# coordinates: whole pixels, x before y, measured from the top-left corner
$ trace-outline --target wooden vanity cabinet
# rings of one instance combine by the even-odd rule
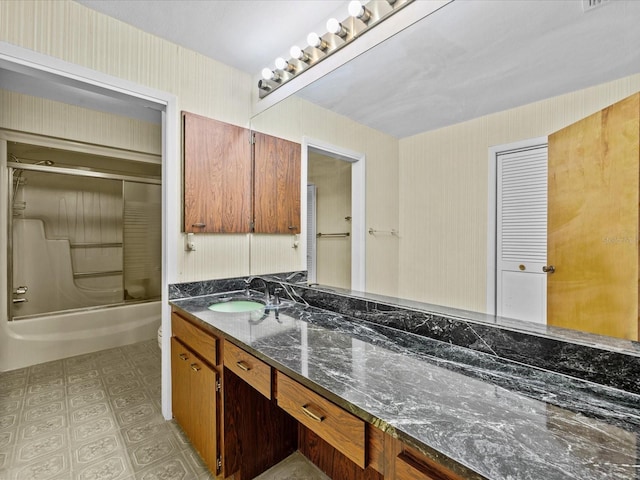
[[[255,222],[254,229],[255,233],[286,234],[299,234],[301,219],[300,214],[301,148],[300,144],[261,133],[255,131],[254,160],[254,214]]]
[[[184,204],[184,231],[191,233],[247,233],[251,231],[252,208],[252,168],[250,135],[247,129],[186,112],[183,112]]]
[[[219,338],[173,311],[172,316],[172,406],[174,418],[181,427],[210,470],[220,479],[250,480],[293,453],[297,447],[297,423],[275,404],[271,395],[272,371],[270,366],[231,343]]]
[[[437,462],[342,408],[229,341],[217,337],[173,310],[171,349],[173,416],[210,469],[219,479],[251,480],[298,449],[331,478],[343,480],[458,480],[462,478]]]

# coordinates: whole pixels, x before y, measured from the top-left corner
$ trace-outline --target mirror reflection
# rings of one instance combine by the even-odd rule
[[[638,142],[629,147],[576,144],[575,138],[616,138],[616,132],[638,131],[638,111],[603,130],[582,129],[573,136],[567,134],[569,126],[606,119],[634,109],[633,99],[626,108],[618,103],[640,90],[640,52],[632,46],[640,44],[640,32],[633,25],[640,16],[640,3],[631,1],[606,2],[590,11],[579,1],[543,2],[468,2],[457,0],[252,119],[252,128],[300,142],[307,138],[365,155],[366,167],[364,231],[380,232],[365,235],[366,292],[477,312],[496,313],[534,323],[553,325],[632,340],[638,340],[638,173]],[[519,209],[521,230],[506,227],[498,212],[509,211],[509,187],[517,193],[513,205],[550,207],[552,198],[570,199],[559,225],[547,225],[547,212],[534,208]],[[607,202],[581,196],[586,190],[613,198],[597,221],[604,226],[588,241],[576,244],[568,241],[589,236],[572,229],[576,224],[593,225],[591,216],[576,220],[572,214]],[[571,233],[563,238],[570,251],[582,251],[584,268],[564,268],[566,257],[550,257],[557,252],[546,245],[571,223]],[[594,162],[613,166],[598,177],[599,187],[587,179],[584,150],[597,151]],[[631,160],[622,177],[635,178],[635,184],[615,185],[608,181],[622,159]],[[547,181],[564,171],[578,191],[554,190],[557,185]],[[604,265],[588,259],[605,253],[619,259],[615,270],[603,274]],[[318,283],[353,289],[353,284],[318,276]],[[535,201],[526,193],[541,177],[543,181]],[[570,287],[555,293],[550,291],[556,278]],[[534,157],[538,160],[537,176],[527,176]],[[618,289],[623,277],[627,288],[621,296],[612,295]],[[623,151],[618,157],[606,157],[606,148]],[[499,190],[509,175],[515,175],[513,184]],[[587,283],[593,277],[601,277],[600,287]],[[554,159],[571,157],[571,163],[562,165]],[[557,310],[561,310],[561,321],[550,320]],[[507,255],[499,248],[506,245],[515,249]],[[313,229],[307,216],[307,226],[301,237]],[[301,170],[310,179],[312,167]],[[312,154],[302,152],[311,166]],[[305,241],[305,251],[314,242]],[[576,314],[576,308],[591,315]]]

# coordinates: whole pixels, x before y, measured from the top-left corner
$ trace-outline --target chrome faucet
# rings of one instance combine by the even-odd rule
[[[300,275],[301,277],[301,279],[305,277],[306,277],[306,271],[295,271],[287,276],[284,281],[291,282],[296,276]]]
[[[14,292],[15,295],[24,295],[28,291],[28,287],[26,286],[18,286]]]
[[[26,286],[18,286],[13,292],[13,294],[17,296],[20,295],[24,295],[28,292],[28,287]],[[24,298],[18,298],[14,297],[12,300],[12,303],[16,304],[29,302],[28,301],[28,299]]]
[[[268,285],[265,279],[259,276],[250,276],[244,280],[245,284],[246,294],[248,297],[250,294],[250,289],[251,285],[254,280],[259,280],[263,283],[264,289],[264,299],[267,305],[270,303],[270,297]]]

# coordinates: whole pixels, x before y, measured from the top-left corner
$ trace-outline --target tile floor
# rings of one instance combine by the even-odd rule
[[[160,353],[156,339],[144,342],[51,362],[0,374],[0,480],[130,480],[213,479],[174,421],[166,422],[161,414],[160,395]]]
[[[213,478],[174,421],[165,421],[161,413],[160,390],[160,351],[155,339],[149,341],[37,365],[0,374],[0,480],[201,480]],[[295,454],[257,478],[261,480],[304,480],[328,478],[300,454]]]

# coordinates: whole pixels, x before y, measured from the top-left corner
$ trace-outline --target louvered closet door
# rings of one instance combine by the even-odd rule
[[[547,260],[547,148],[545,145],[521,150],[498,153],[497,158],[497,273],[496,277],[497,313],[501,316],[546,324],[546,274],[541,271]]]

